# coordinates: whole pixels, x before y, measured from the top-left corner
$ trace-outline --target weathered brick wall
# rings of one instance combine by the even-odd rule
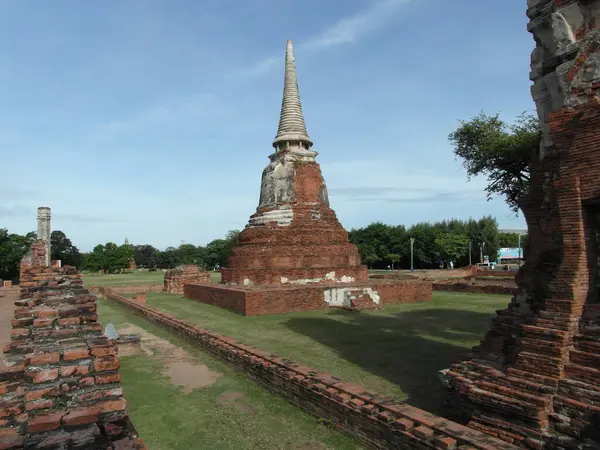
[[[170,293],[182,295],[184,285],[190,283],[194,284],[203,283],[211,283],[210,275],[206,270],[196,265],[183,265],[167,271],[164,278],[164,290]]]
[[[325,309],[330,306],[325,300],[325,292],[346,287],[337,283],[329,284],[274,286],[227,286],[215,284],[211,285],[201,285],[185,284],[184,291],[184,297],[230,310],[248,316],[262,315]],[[369,287],[379,295],[380,306],[396,303],[409,303],[430,300],[432,296],[431,282],[421,281],[373,281],[352,283],[350,288],[358,288]]]
[[[139,285],[122,285],[108,286],[92,285],[88,285],[87,288],[90,292],[100,293],[102,288],[107,287],[114,293],[125,293],[125,294],[141,292],[162,292],[165,290],[163,284],[141,284]]]
[[[502,450],[516,448],[509,444],[406,404],[400,403],[334,377],[297,364],[291,361],[237,342],[225,336],[196,327],[180,319],[112,293],[106,293],[107,298],[130,308],[147,319],[181,335],[192,343],[233,364],[267,388],[314,415],[330,420],[334,426],[374,448],[441,449],[447,450],[458,449]]]
[[[479,285],[466,282],[434,282],[432,285],[434,291],[444,291],[461,292],[477,294],[490,294],[513,295],[518,292],[518,288],[509,286],[497,285]]]
[[[22,266],[20,299],[16,301],[15,315],[12,324],[11,341],[4,350],[9,367],[0,373],[0,448],[5,449],[84,449],[144,449],[144,444],[138,436],[126,412],[126,404],[120,384],[119,365],[116,346],[102,334],[102,326],[97,320],[95,297],[84,289],[80,274],[73,267],[53,268],[34,267],[30,259]],[[34,262],[36,257],[38,245],[33,245]]]
[[[600,430],[597,419],[600,414],[597,352],[600,348],[600,340],[595,331],[600,323],[592,312],[599,301],[598,205],[600,201],[600,99],[600,0],[569,1],[532,0],[528,2],[529,28],[536,38],[537,47],[532,55],[533,94],[542,126],[542,144],[531,163],[531,190],[523,206],[529,233],[526,263],[517,275],[516,280],[520,290],[507,309],[499,312],[493,326],[471,360],[453,366],[448,373],[449,381],[472,414],[471,426],[493,434],[510,432],[512,438],[531,448],[579,448],[585,440],[591,449],[600,446]]]

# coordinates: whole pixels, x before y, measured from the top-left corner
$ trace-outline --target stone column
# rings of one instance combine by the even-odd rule
[[[45,244],[45,265],[46,267],[50,266],[51,258],[51,211],[49,207],[39,207],[37,217],[37,236],[38,240],[43,240]]]

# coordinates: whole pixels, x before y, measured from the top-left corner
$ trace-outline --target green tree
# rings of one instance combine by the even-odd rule
[[[78,267],[80,267],[82,262],[82,257],[77,247],[73,245],[70,239],[65,234],[65,233],[59,230],[56,230],[51,232],[51,260],[60,260],[63,265],[68,265]]]
[[[520,203],[529,190],[530,176],[529,163],[531,158],[539,148],[541,139],[541,133],[538,117],[523,113],[514,124],[509,125],[499,119],[499,115],[489,116],[482,112],[469,121],[461,121],[458,129],[449,135],[449,139],[454,147],[454,155],[461,160],[466,171],[469,179],[478,176],[485,176],[488,181],[486,190],[488,201],[495,195],[501,195],[514,212],[518,212]]]
[[[438,233],[434,240],[436,251],[440,258],[446,261],[457,261],[468,252],[468,238],[464,235],[449,233]]]
[[[28,251],[30,246],[36,239],[36,234],[31,232],[24,236],[13,233],[9,233],[6,228],[0,228],[0,279],[17,282],[19,276],[20,262],[23,257]]]
[[[156,248],[151,245],[137,245],[133,247],[134,256],[136,263],[137,267],[142,267],[147,268],[156,267],[159,262],[158,260],[159,252]]]

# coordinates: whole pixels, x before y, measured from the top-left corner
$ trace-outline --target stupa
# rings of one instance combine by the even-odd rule
[[[426,282],[369,280],[367,267],[362,265],[357,247],[349,242],[347,231],[342,227],[330,205],[326,185],[316,158],[318,154],[312,149],[313,143],[307,132],[299,91],[292,40],[287,41],[283,98],[277,134],[272,144],[275,150],[263,174],[258,208],[241,234],[239,246],[233,249],[226,268],[221,269],[222,285],[184,284],[184,296],[226,308],[247,315],[269,314],[325,308],[331,306],[359,309],[378,307],[385,303],[412,302],[431,298],[431,284]]]
[[[275,152],[269,156],[270,162],[263,171],[259,205],[255,214],[251,216],[247,226],[240,236],[240,244],[229,259],[227,268],[222,269],[223,282],[247,285],[258,284],[262,285],[340,281],[347,282],[368,280],[367,267],[361,264],[357,247],[348,241],[348,234],[339,222],[330,205],[326,185],[316,158],[318,153],[312,150],[313,143],[308,136],[300,99],[292,41],[287,41],[284,90],[278,130],[273,145]]]

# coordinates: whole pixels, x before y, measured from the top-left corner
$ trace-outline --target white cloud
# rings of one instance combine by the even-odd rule
[[[353,43],[362,38],[370,32],[381,27],[390,22],[399,11],[402,6],[409,3],[410,0],[383,0],[376,3],[369,8],[351,16],[342,18],[326,30],[310,39],[302,45],[303,48],[312,50],[321,49],[326,49],[340,45]]]
[[[391,22],[404,4],[408,4],[411,0],[383,0],[374,3],[372,6],[353,15],[342,18],[326,29],[296,47],[304,51],[312,51],[325,50],[342,45],[355,43],[373,31],[382,27]],[[281,57],[270,56],[263,59],[249,68],[238,71],[234,76],[240,78],[249,78],[262,75],[270,70],[281,61]]]

